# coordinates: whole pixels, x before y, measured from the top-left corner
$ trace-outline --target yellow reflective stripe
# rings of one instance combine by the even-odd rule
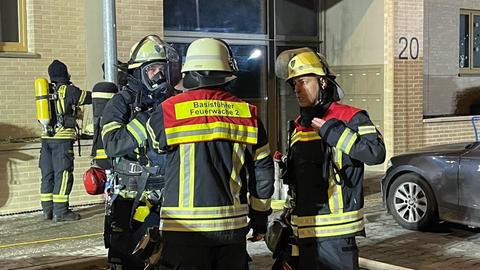
[[[253,210],[262,212],[267,211],[271,209],[271,199],[260,199],[250,195],[249,198],[250,206],[251,206]]]
[[[229,184],[231,194],[232,194],[234,205],[240,205],[240,193],[242,185],[242,180],[240,177],[240,172],[243,166],[245,158],[245,151],[246,145],[237,143],[233,144],[232,159],[232,169]]]
[[[154,131],[152,127],[151,128],[150,117],[147,121],[146,126],[147,131],[152,139],[152,146],[153,148],[158,150],[159,148],[159,143]]]
[[[271,154],[270,148],[268,143],[263,146],[259,148],[255,151],[254,157],[254,161],[263,159],[264,158]]]
[[[133,135],[139,146],[143,146],[145,141],[147,138],[146,128],[145,128],[141,122],[136,119],[134,119],[129,123],[127,125],[127,130]]]
[[[194,207],[190,208],[174,207],[161,207],[160,212],[160,216],[163,218],[176,219],[174,218],[187,219],[204,219],[219,218],[240,216],[248,214],[248,204],[242,204],[240,205],[219,206],[207,207]]]
[[[51,193],[42,193],[41,196],[41,201],[43,202],[52,201],[53,197],[53,194]]]
[[[350,151],[358,136],[357,134],[348,128],[346,128],[340,137],[336,145],[336,148],[341,150],[342,151],[347,154],[349,154]]]
[[[368,126],[359,126],[358,129],[358,133],[360,136],[368,134],[377,133],[376,127],[374,125],[370,125]]]
[[[246,118],[250,118],[251,114],[249,104],[244,102],[236,102],[221,100],[195,100],[193,101],[188,101],[177,103],[175,105],[175,116],[177,120],[192,118],[197,117],[220,116],[227,117]]]
[[[95,159],[107,159],[108,157],[105,152],[105,149],[98,149],[97,148],[96,153]]]
[[[78,104],[81,105],[84,103],[87,93],[87,92],[83,90],[79,90],[81,91],[81,93]]]
[[[58,97],[57,103],[57,107],[58,113],[63,114],[64,114],[64,102],[66,89],[66,85],[62,85],[57,91]]]
[[[68,202],[69,195],[53,195],[53,202],[56,203],[63,203]]]
[[[299,256],[299,247],[297,245],[291,244],[291,256]]]
[[[309,131],[305,132],[301,131],[295,131],[292,136],[290,146],[294,145],[296,142],[301,141],[303,142],[310,141],[320,140],[322,138],[314,131]]]
[[[340,207],[339,196],[336,182],[334,180],[334,176],[332,168],[330,168],[329,181],[328,191],[329,207],[331,213],[336,213],[340,212]]]
[[[121,123],[113,121],[114,122],[110,122],[104,125],[102,129],[102,140],[103,140],[106,134],[116,129],[118,129],[122,127],[123,125]]]
[[[42,138],[47,139],[75,139],[76,137],[76,132],[74,128],[66,128],[62,127],[55,130],[55,135],[50,137],[46,133],[42,133]]]
[[[66,194],[67,182],[68,182],[69,172],[65,170],[64,172],[63,170],[61,186],[60,188],[59,195],[64,195]]]
[[[121,198],[131,199],[135,199],[136,195],[137,195],[137,191],[129,190],[122,190],[119,192],[119,196],[123,197]]]
[[[190,148],[188,149],[189,155],[189,170],[188,174],[189,178],[188,184],[189,182],[189,201],[188,205],[190,208],[194,207],[195,184],[195,145],[193,144],[189,144],[187,148]]]
[[[241,216],[241,217],[207,220],[173,220],[165,219],[161,218],[160,223],[159,229],[163,231],[170,231],[193,232],[202,232],[221,231],[238,229],[246,227],[248,225],[246,216]]]
[[[364,218],[364,208],[358,210],[345,212],[338,214],[329,214],[309,216],[299,216],[293,215],[291,221],[292,225],[295,225],[299,227],[320,226],[331,225],[335,225],[353,222]]]
[[[257,135],[258,129],[255,127],[223,122],[215,122],[213,123],[197,124],[174,127],[165,129],[166,137],[168,145],[174,145],[183,143],[187,143],[207,141],[222,139],[252,144],[257,144]]]
[[[340,225],[336,225],[317,227],[298,228],[297,234],[299,238],[322,237],[330,237],[334,236],[345,235],[355,233],[364,230],[364,220],[362,219],[357,221],[350,223]]]
[[[328,199],[331,213],[343,213],[343,194],[342,185],[338,185],[337,182],[342,184],[342,180],[340,177],[333,169],[333,167],[330,168],[329,185],[328,187],[329,191],[329,196],[332,195]],[[342,169],[343,152],[338,149],[339,148],[333,147],[332,151],[336,157],[332,159],[337,161],[337,168]],[[334,176],[338,180],[334,182]]]
[[[97,92],[96,92],[92,92],[92,98],[106,99],[110,99],[116,94],[114,93]]]
[[[195,144],[182,144],[179,149],[180,153],[180,161],[179,184],[179,207],[185,207],[183,208],[193,207],[194,197],[194,187],[195,151]]]

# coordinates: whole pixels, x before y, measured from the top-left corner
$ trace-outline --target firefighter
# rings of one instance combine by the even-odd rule
[[[41,172],[41,203],[45,220],[49,220],[53,219],[56,222],[70,221],[80,219],[80,215],[74,212],[69,209],[69,195],[72,189],[73,181],[74,159],[73,146],[74,142],[77,137],[77,130],[76,119],[79,105],[91,104],[91,92],[81,90],[70,82],[70,76],[66,65],[62,62],[58,60],[54,60],[48,67],[48,73],[52,84],[50,96],[51,110],[52,110],[50,123],[52,132],[43,132],[41,138],[41,147],[39,165]]]
[[[266,231],[267,219],[272,210],[270,206],[274,180],[273,173],[273,164],[265,130],[257,114],[257,108],[224,90],[230,82],[237,77],[233,74],[238,68],[228,45],[220,39],[203,38],[193,41],[188,48],[182,72],[184,76],[177,88],[184,92],[168,99],[162,103],[152,115],[146,126],[155,147],[162,151],[169,151],[169,158],[167,162],[165,193],[160,216],[160,229],[164,243],[157,269],[227,269],[231,270],[247,268],[246,235],[249,230],[248,217],[253,231],[253,240],[261,240]]]
[[[358,250],[354,236],[365,236],[363,216],[364,197],[363,190],[364,164],[373,165],[382,163],[385,158],[385,148],[382,136],[370,119],[366,111],[337,103],[343,96],[343,91],[335,80],[335,76],[330,70],[323,56],[307,48],[303,48],[284,52],[277,57],[276,68],[277,76],[283,78],[294,90],[300,109],[300,115],[293,123],[289,131],[289,148],[283,180],[289,184],[291,199],[291,208],[286,211],[288,221],[291,225],[297,241],[298,249],[294,246],[293,255],[298,254],[298,269],[358,269]]]
[[[101,123],[102,133],[102,139],[106,155],[113,159],[114,183],[106,183],[112,188],[107,201],[107,211],[105,219],[105,246],[109,248],[108,259],[112,268],[131,269],[144,269],[144,261],[131,253],[149,226],[158,225],[158,210],[163,182],[165,155],[154,152],[147,140],[146,123],[152,108],[174,93],[173,85],[180,80],[180,58],[173,48],[154,35],[150,35],[145,37],[131,48],[128,66],[128,77],[127,85],[109,100],[103,112]]]

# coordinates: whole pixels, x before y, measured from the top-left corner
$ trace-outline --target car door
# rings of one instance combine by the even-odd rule
[[[459,180],[459,205],[473,211],[480,211],[480,196],[478,195],[480,191],[480,143],[473,143],[469,151],[468,151],[460,157]]]

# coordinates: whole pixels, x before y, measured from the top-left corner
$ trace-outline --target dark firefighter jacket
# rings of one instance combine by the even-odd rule
[[[147,141],[147,132],[145,126],[148,116],[148,112],[140,112],[135,115],[133,113],[132,103],[135,98],[135,94],[129,90],[124,90],[114,95],[108,102],[104,109],[101,121],[102,133],[101,135],[107,157],[124,157],[132,161],[137,161],[140,156],[140,151],[144,151]]]
[[[57,88],[57,100],[51,100],[51,107],[54,111],[52,113],[53,123],[61,122],[61,125],[55,127],[55,132],[54,136],[49,136],[45,133],[42,134],[42,139],[59,139],[76,140],[76,119],[79,106],[92,103],[91,92],[82,90],[71,84],[60,84],[56,86]]]
[[[152,115],[146,126],[154,142],[154,147],[172,151],[166,166],[166,182],[163,205],[161,209],[160,229],[165,241],[173,241],[195,245],[214,245],[243,242],[248,231],[247,216],[250,216],[253,229],[260,233],[264,233],[268,215],[271,213],[270,198],[273,193],[273,164],[265,130],[258,118],[256,107],[247,103],[225,91],[217,89],[200,89],[189,91],[170,98],[163,102]],[[247,191],[250,195],[247,200]]]
[[[318,238],[344,237],[364,234],[363,208],[364,204],[363,185],[364,164],[372,165],[382,163],[385,158],[385,148],[382,137],[365,112],[356,108],[334,102],[329,107],[323,118],[326,122],[321,128],[318,135],[312,128],[306,128],[298,124],[300,117],[295,123],[295,130],[291,133],[290,144],[290,153],[288,162],[289,178],[295,191],[295,206],[292,217],[292,224],[294,232],[301,243]]]

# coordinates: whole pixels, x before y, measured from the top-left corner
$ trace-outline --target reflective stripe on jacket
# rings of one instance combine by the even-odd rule
[[[292,225],[295,233],[301,242],[316,238],[343,237],[364,234],[363,207],[363,183],[364,163],[370,165],[382,163],[385,158],[385,148],[382,137],[365,112],[359,109],[336,103],[332,103],[323,118],[326,122],[317,134],[312,128],[300,126],[299,119],[295,122],[296,128],[291,135],[291,154],[290,159],[296,198],[296,204],[292,218]]]
[[[162,230],[165,241],[179,241],[192,244],[207,245],[234,243],[245,241],[245,235],[248,230],[247,216],[254,220],[259,217],[251,213],[255,213],[266,218],[271,213],[270,198],[273,193],[273,164],[265,130],[261,122],[257,118],[256,107],[245,102],[222,90],[208,89],[199,89],[186,92],[165,100],[152,115],[146,126],[155,148],[171,151],[167,165],[164,201],[161,210],[160,230]]]

